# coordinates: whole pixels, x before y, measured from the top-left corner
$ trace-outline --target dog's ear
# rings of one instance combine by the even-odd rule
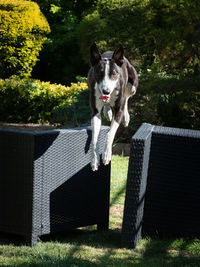
[[[93,43],[90,48],[90,61],[92,65],[93,66],[97,64],[100,60],[101,58],[101,54],[100,54],[98,49],[96,45],[96,43]]]
[[[117,65],[121,66],[123,64],[124,52],[123,46],[120,44],[115,50],[113,54],[112,58],[117,64]]]

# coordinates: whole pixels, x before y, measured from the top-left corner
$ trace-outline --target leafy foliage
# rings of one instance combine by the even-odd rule
[[[89,94],[86,82],[73,83],[68,87],[58,84],[52,84],[48,82],[40,82],[39,80],[27,79],[22,80],[14,79],[7,79],[5,80],[0,80],[0,112],[2,121],[17,122],[43,122],[58,123],[62,125],[79,126],[79,125],[89,123],[91,114],[89,106]],[[200,129],[200,97],[199,88],[200,80],[197,78],[180,79],[175,76],[161,76],[143,75],[140,79],[140,84],[136,95],[129,100],[129,107],[131,119],[130,124],[128,128],[121,127],[116,137],[122,142],[128,142],[134,133],[143,122],[173,127],[196,129]],[[110,124],[103,118],[103,124]]]
[[[200,24],[199,16],[200,10],[200,5],[199,1],[181,0],[127,0],[123,1],[119,0],[98,0],[96,10],[83,18],[79,28],[79,42],[82,55],[85,61],[88,62],[88,45],[96,41],[102,51],[107,50],[114,49],[118,43],[122,43],[125,47],[127,57],[137,66],[145,72],[149,67],[156,72],[165,71],[172,74],[185,73],[200,74],[200,34],[199,30]]]
[[[79,93],[73,101],[73,102],[69,104],[65,101],[60,105],[59,106],[54,108],[51,120],[51,122],[55,123],[59,123],[62,125],[74,126],[78,126],[86,124],[90,124],[91,113],[90,109],[88,105],[89,99],[89,92],[88,90],[84,90]]]
[[[51,84],[48,82],[40,82],[39,80],[25,79],[21,80],[17,79],[6,79],[4,80],[0,80],[0,101],[1,103],[0,108],[1,120],[11,122],[49,122],[51,121],[54,110],[61,106],[61,107],[68,106],[68,108],[74,103],[76,102],[78,97],[81,92],[87,90],[87,84],[79,82],[77,84],[73,83],[70,87],[66,87],[59,84]],[[58,118],[57,122],[54,118],[55,123],[59,123],[60,121]],[[64,121],[64,123],[72,123],[71,122]],[[71,111],[71,118],[72,116],[72,109]]]
[[[115,0],[111,1],[107,0],[36,0],[37,4],[32,1],[16,0],[0,0],[0,77],[4,78],[14,74],[20,77],[29,76],[44,42],[45,36],[49,31],[49,25],[39,9],[38,4],[49,21],[51,28],[51,32],[46,40],[43,51],[40,52],[40,60],[34,69],[33,76],[43,80],[67,84],[75,80],[76,75],[86,75],[89,67],[89,47],[92,42],[96,41],[101,51],[112,50],[121,42],[125,48],[125,54],[136,67],[140,75],[140,84],[136,95],[130,100],[131,122],[128,129],[121,129],[118,134],[122,141],[128,141],[138,127],[144,122],[186,128],[199,129],[200,121],[200,108],[199,79],[197,78],[200,73],[200,22],[199,18],[200,4],[198,0]],[[90,112],[88,105],[88,94],[87,85],[82,82],[65,87],[28,79],[23,80],[13,79],[0,80],[0,108],[1,120],[32,122],[58,122],[62,124],[78,125],[89,122]]]
[[[30,76],[33,67],[36,63],[40,51],[43,43],[45,39],[45,35],[50,31],[49,25],[44,16],[41,12],[37,4],[32,2],[27,1],[11,0],[1,0],[0,5],[0,25],[1,23],[0,31],[0,78],[7,78],[13,75],[17,75],[21,77]]]
[[[129,103],[131,119],[129,128],[125,130],[122,140],[123,139],[128,142],[133,134],[143,122],[172,127],[195,129],[200,129],[200,92],[199,88],[200,80],[199,78],[183,78],[181,79],[175,76],[158,76],[146,75],[140,78],[140,84],[136,95],[131,98]]]
[[[94,1],[95,0],[79,0],[75,1],[71,0],[67,1],[63,0],[36,0],[40,6],[50,24],[51,28],[51,32],[45,45],[43,50],[40,55],[40,62],[38,62],[33,72],[33,77],[48,81],[60,83],[64,84],[68,84],[75,80],[76,75],[86,75],[88,67],[82,59],[77,39],[77,28],[82,17],[86,12],[88,12]]]

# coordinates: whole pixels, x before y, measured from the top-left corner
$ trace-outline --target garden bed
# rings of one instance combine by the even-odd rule
[[[50,130],[55,129],[59,126],[47,124],[25,123],[12,123],[0,122],[0,128],[2,129],[19,130],[31,131],[35,131]]]

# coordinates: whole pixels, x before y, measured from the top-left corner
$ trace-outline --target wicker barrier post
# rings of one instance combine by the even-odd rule
[[[200,232],[199,228],[200,222],[200,131],[163,127],[159,127],[146,124],[143,124],[133,138],[128,177],[125,204],[122,233],[122,245],[128,247],[135,247],[141,236],[166,237],[194,237],[199,236]]]
[[[131,147],[128,173],[126,191],[125,206],[123,219],[122,234],[122,245],[128,247],[135,247],[141,237],[141,232],[143,215],[144,203],[144,199],[146,188],[149,157],[150,150],[151,134],[154,126],[147,124],[143,124],[133,137],[131,141]]]
[[[90,225],[97,224],[99,229],[103,228],[108,229],[109,211],[110,171],[110,165],[106,166],[102,164],[97,172],[93,172],[90,167],[91,155],[90,151],[91,133],[91,128],[76,128],[72,129],[43,131],[37,132],[31,132],[11,130],[0,130],[0,231],[22,235],[26,238],[27,243],[33,245],[37,243],[37,238],[42,235],[73,228]],[[100,135],[99,149],[102,154],[105,143],[105,137],[109,127],[102,127]]]

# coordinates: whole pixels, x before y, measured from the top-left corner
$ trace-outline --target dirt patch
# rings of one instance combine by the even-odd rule
[[[110,208],[110,213],[121,214],[122,215],[124,210],[124,206],[122,205],[112,205]]]
[[[112,151],[113,154],[119,155],[130,156],[130,144],[126,143],[118,143],[114,145]]]
[[[13,130],[30,131],[37,131],[50,130],[58,128],[58,126],[56,125],[42,124],[26,123],[28,124],[18,123],[1,123],[0,121],[0,129],[8,129]]]
[[[177,255],[180,256],[178,255],[189,258],[192,257],[197,257],[197,256],[191,253],[183,251],[175,250],[168,250],[168,253],[171,254]]]

